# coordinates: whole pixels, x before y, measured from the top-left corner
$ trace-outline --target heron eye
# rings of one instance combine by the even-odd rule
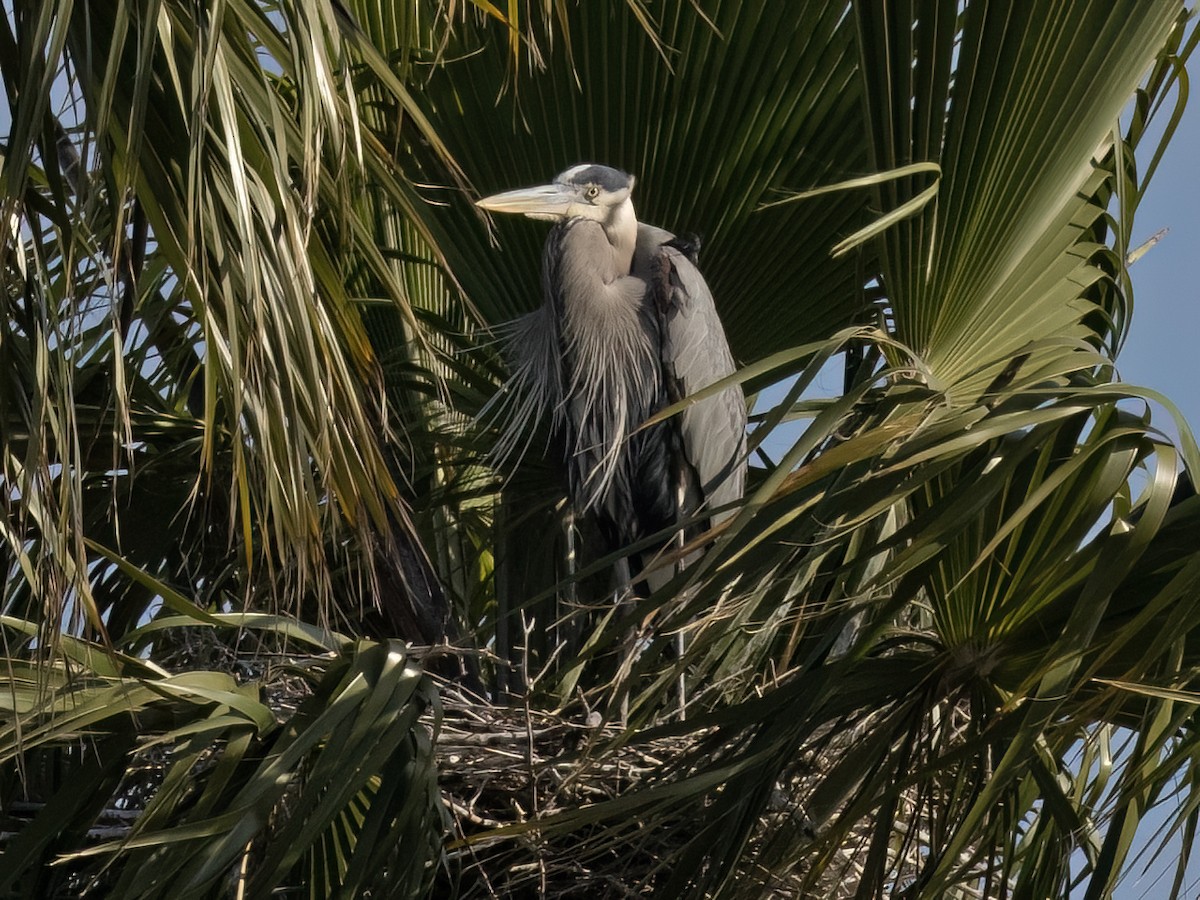
[[[589,200],[594,200],[600,193],[598,186],[592,185],[585,190],[585,197]]]

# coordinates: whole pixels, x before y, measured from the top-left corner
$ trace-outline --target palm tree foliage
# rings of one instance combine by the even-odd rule
[[[1151,393],[1118,382],[1114,362],[1132,319],[1132,217],[1180,112],[1197,31],[1176,3],[1044,2],[1019,19],[1003,3],[831,3],[701,2],[470,5],[143,0],[108,4],[16,3],[0,24],[0,68],[12,122],[4,157],[6,315],[0,318],[4,592],[0,610],[8,679],[0,705],[0,810],[5,832],[3,891],[15,896],[67,894],[96,879],[115,896],[196,896],[302,888],[313,896],[410,895],[429,890],[596,896],[613,885],[670,896],[1103,896],[1137,867],[1135,834],[1156,804],[1172,801],[1158,844],[1194,839],[1200,502],[1192,489],[1200,458],[1185,423],[1176,443],[1150,422]],[[701,257],[757,410],[755,469],[747,499],[700,560],[632,609],[611,606],[605,558],[568,564],[560,475],[533,450],[501,478],[489,467],[487,422],[471,422],[504,377],[491,329],[538,304],[539,225],[480,218],[471,193],[533,183],[583,159],[632,170],[642,219],[705,238]],[[457,635],[489,690],[568,720],[628,718],[556,762],[581,776],[636,746],[651,747],[658,766],[609,802],[554,804],[533,820],[512,811],[448,844],[433,784],[439,704],[434,684],[390,633],[423,643]],[[122,808],[145,810],[112,841],[99,836],[96,818]],[[845,390],[814,399],[818,371],[841,359]],[[687,683],[687,721],[673,721],[679,679]]]
[[[384,148],[362,127],[355,78],[375,77],[436,141],[385,60],[340,11],[320,2],[273,9],[258,3],[204,5],[155,3],[15,4],[0,26],[9,131],[4,161],[6,312],[0,340],[5,586],[4,804],[22,796],[42,811],[5,851],[6,890],[34,897],[72,891],[98,870],[37,874],[56,854],[81,847],[97,810],[126,805],[150,747],[168,747],[171,765],[136,831],[163,834],[156,850],[133,836],[104,882],[125,891],[145,863],[163,876],[136,883],[140,892],[205,892],[235,869],[252,839],[280,826],[280,853],[253,871],[255,892],[293,881],[302,869],[311,884],[423,883],[430,876],[430,739],[418,716],[436,712],[428,683],[399,646],[329,644],[311,664],[306,644],[282,660],[304,665],[313,699],[281,729],[265,703],[274,668],[241,673],[241,686],[216,648],[246,646],[255,632],[228,639],[218,616],[238,609],[281,609],[306,621],[351,623],[356,633],[437,638],[445,618],[402,498],[406,452],[383,405],[378,363],[359,314],[364,286],[412,320],[404,291],[346,189],[369,182],[402,207],[413,199]],[[297,773],[344,769],[344,755],[369,761],[338,790],[306,799],[282,793]],[[141,630],[170,616],[211,632],[206,638],[176,627],[143,639]],[[219,665],[225,669],[179,685],[171,672]],[[267,814],[299,800],[303,813],[282,826]],[[257,647],[267,660],[284,651],[286,631]],[[387,861],[399,840],[415,836],[403,865]],[[97,709],[89,718],[67,716],[72,709]]]

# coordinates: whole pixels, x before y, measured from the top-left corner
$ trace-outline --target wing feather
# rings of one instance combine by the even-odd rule
[[[639,226],[638,244],[634,262],[634,274],[646,280],[657,299],[662,323],[662,357],[665,377],[674,382],[674,400],[689,396],[732,374],[736,368],[710,289],[693,260],[675,243],[673,234],[651,226]],[[745,453],[746,406],[742,389],[735,385],[689,406],[679,416],[684,455],[697,474],[708,508],[716,508],[731,503],[743,497],[746,470]]]

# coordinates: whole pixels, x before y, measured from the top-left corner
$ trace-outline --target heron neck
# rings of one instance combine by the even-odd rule
[[[630,273],[636,243],[638,226],[632,202],[627,199],[616,208],[603,227],[614,252],[614,256],[619,273]]]

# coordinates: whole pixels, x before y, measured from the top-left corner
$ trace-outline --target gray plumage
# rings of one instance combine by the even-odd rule
[[[639,428],[654,412],[731,374],[735,368],[709,289],[686,249],[669,231],[637,223],[630,197],[634,180],[619,170],[591,164],[569,168],[550,185],[495,195],[478,202],[482,208],[555,221],[543,251],[544,305],[501,330],[513,374],[491,411],[504,423],[496,454],[502,460],[525,452],[538,420],[547,420],[563,447],[571,498],[580,513],[593,513],[613,550],[670,527],[704,509],[713,509],[740,500],[744,489],[745,402],[736,385],[687,407],[681,414],[647,428]]]

